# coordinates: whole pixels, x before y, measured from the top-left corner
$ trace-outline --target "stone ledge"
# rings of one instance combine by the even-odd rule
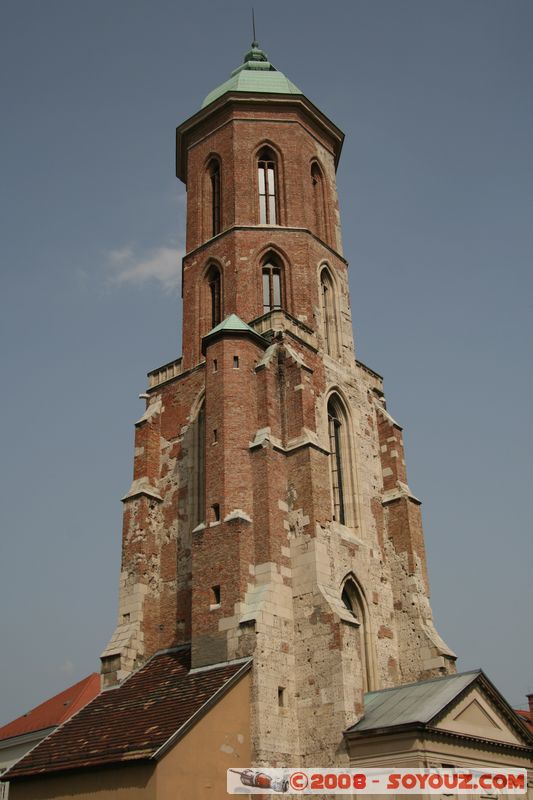
[[[205,530],[207,526],[206,526],[205,522],[200,522],[192,531],[192,533],[196,533]]]
[[[395,427],[401,431],[403,428],[388,412],[378,401],[375,404],[378,412],[394,427]]]
[[[122,502],[144,495],[161,503],[163,499],[155,487],[150,484],[146,478],[142,478],[133,481],[126,495],[122,498]]]
[[[326,455],[330,455],[330,450],[324,447],[321,443],[317,434],[313,431],[307,428],[303,428],[301,435],[288,440],[285,446],[280,439],[272,435],[270,427],[258,429],[256,433],[253,441],[249,443],[249,449],[251,450],[270,445],[274,449],[286,454],[306,446],[313,447]]]
[[[341,621],[355,627],[360,627],[360,623],[344,605],[340,597],[335,591],[319,583],[317,585],[319,590],[331,611],[339,617]]]
[[[406,498],[419,505],[423,504],[411,491],[408,485],[401,482],[399,482],[395,488],[388,490],[383,493],[381,501],[383,505],[386,505],[397,500]]]
[[[135,426],[139,426],[148,421],[154,416],[161,413],[163,410],[162,402],[159,397],[155,402],[150,403],[141,417],[135,424]]]
[[[237,520],[243,521],[247,523],[252,523],[252,519],[246,512],[241,509],[235,509],[229,513],[223,520],[225,523]]]

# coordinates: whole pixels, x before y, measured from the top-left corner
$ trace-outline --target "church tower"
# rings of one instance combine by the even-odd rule
[[[348,264],[343,253],[336,183],[343,133],[273,65],[255,41],[241,66],[205,99],[200,110],[176,129],[177,176],[187,187],[186,255],[183,260],[183,356],[150,372],[145,413],[136,424],[133,482],[125,498],[118,627],[101,658],[104,685],[120,682],[157,651],[191,643],[191,669],[253,657],[251,710],[253,751],[256,764],[330,765],[346,763],[342,732],[362,716],[365,692],[454,672],[455,657],[438,635],[432,621],[420,505],[408,486],[401,428],[387,410],[381,377],[355,358],[348,284]]]

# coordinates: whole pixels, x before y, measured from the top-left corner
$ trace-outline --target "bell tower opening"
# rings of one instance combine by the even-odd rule
[[[265,147],[259,152],[257,161],[258,173],[259,213],[259,223],[263,225],[277,225],[279,220],[278,207],[277,168],[275,155],[271,148]]]
[[[282,274],[283,271],[280,258],[273,253],[269,253],[263,260],[262,265],[263,310],[263,314],[283,307]]]

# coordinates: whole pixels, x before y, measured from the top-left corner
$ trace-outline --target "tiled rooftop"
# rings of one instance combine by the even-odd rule
[[[81,711],[45,739],[1,777],[11,780],[20,777],[134,760],[150,758],[197,714],[207,709],[217,693],[229,688],[250,666],[250,661],[241,661],[190,672],[190,647],[182,648],[157,654],[116,688],[105,690]]]
[[[516,709],[516,713],[520,716],[530,731],[533,733],[533,715],[530,711],[526,710],[520,710]]]
[[[97,673],[93,673],[87,677],[46,701],[40,704],[28,712],[0,728],[0,741],[58,726],[82,708],[100,692],[100,677]]]

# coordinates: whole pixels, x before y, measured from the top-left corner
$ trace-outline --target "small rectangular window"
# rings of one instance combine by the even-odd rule
[[[263,313],[277,309],[282,308],[282,275],[281,268],[267,261],[263,267],[262,273],[263,287]]]
[[[233,359],[233,367],[234,369],[238,369],[239,367],[239,358],[238,356],[234,356]]]
[[[211,506],[211,512],[212,522],[216,522],[220,521],[220,504],[216,503]]]
[[[283,687],[278,687],[278,707],[282,708],[286,707],[286,689]]]
[[[216,585],[211,588],[211,596],[210,607],[211,609],[219,607],[221,603],[221,590],[220,585]]]
[[[213,429],[213,444],[217,443],[218,441],[218,434],[217,429]]]
[[[218,364],[217,359],[214,359],[213,362],[213,372],[217,372],[218,370]]]

